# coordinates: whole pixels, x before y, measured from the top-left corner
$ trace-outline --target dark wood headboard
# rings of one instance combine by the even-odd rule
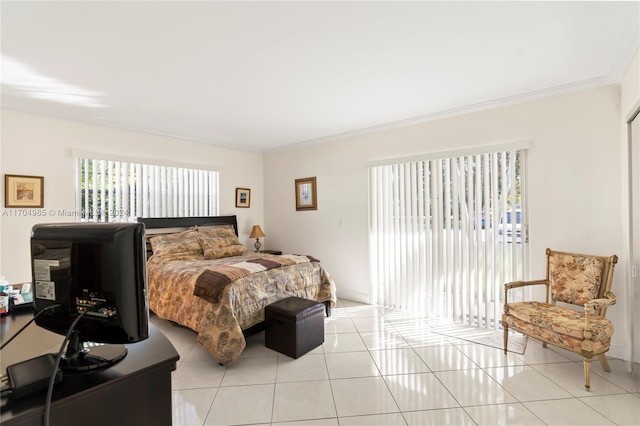
[[[151,218],[144,218],[138,217],[137,221],[145,224],[145,232],[147,237],[165,233],[182,232],[187,230],[195,226],[206,226],[233,225],[237,237],[238,235],[237,217],[234,214],[230,216],[194,217]],[[147,259],[152,255],[152,250],[148,238],[146,242]]]
[[[137,218],[137,222],[141,222],[145,224],[145,229],[148,230],[162,228],[183,228],[187,229],[194,226],[233,225],[237,236],[238,236],[237,216],[233,215],[228,216],[196,217],[183,217],[161,218]]]

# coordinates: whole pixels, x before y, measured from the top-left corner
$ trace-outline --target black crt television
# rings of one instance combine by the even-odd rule
[[[84,371],[109,366],[125,357],[127,352],[125,344],[137,342],[148,338],[149,316],[147,295],[145,229],[143,223],[50,223],[33,225],[31,237],[31,255],[33,299],[37,325],[53,332],[63,335],[71,334],[60,368],[64,371]],[[84,315],[70,333],[71,324],[85,311]]]

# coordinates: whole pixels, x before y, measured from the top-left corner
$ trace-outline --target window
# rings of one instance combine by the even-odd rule
[[[505,146],[487,148],[491,152],[458,153],[441,153],[430,156],[369,164],[370,198],[370,258],[374,303],[384,306],[415,311],[478,327],[498,328],[502,311],[503,283],[523,279],[527,265],[528,229],[526,225],[526,147],[523,143]]]
[[[109,222],[133,222],[138,217],[170,217],[218,215],[218,172],[209,170],[168,165],[146,164],[139,162],[102,159],[90,154],[75,154],[76,180],[77,184],[76,195],[76,209],[82,221]]]

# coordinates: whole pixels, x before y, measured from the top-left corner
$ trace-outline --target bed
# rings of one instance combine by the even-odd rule
[[[237,216],[218,216],[213,217],[169,218],[137,218],[145,224],[147,243],[147,273],[149,308],[157,316],[190,328],[198,333],[197,340],[221,365],[232,365],[238,358],[246,346],[245,337],[264,330],[264,306],[289,296],[301,297],[325,303],[327,316],[336,301],[336,285],[320,262],[312,256],[295,254],[277,255],[248,251],[238,241]]]

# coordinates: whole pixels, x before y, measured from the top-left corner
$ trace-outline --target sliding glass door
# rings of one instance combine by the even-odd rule
[[[528,267],[528,236],[526,198],[526,143],[497,147],[487,147],[486,151],[437,153],[416,158],[391,160],[384,164],[371,164],[369,168],[370,194],[370,250],[373,303],[387,307],[410,310],[472,326],[499,329],[503,300],[503,284],[509,281],[522,280]]]

